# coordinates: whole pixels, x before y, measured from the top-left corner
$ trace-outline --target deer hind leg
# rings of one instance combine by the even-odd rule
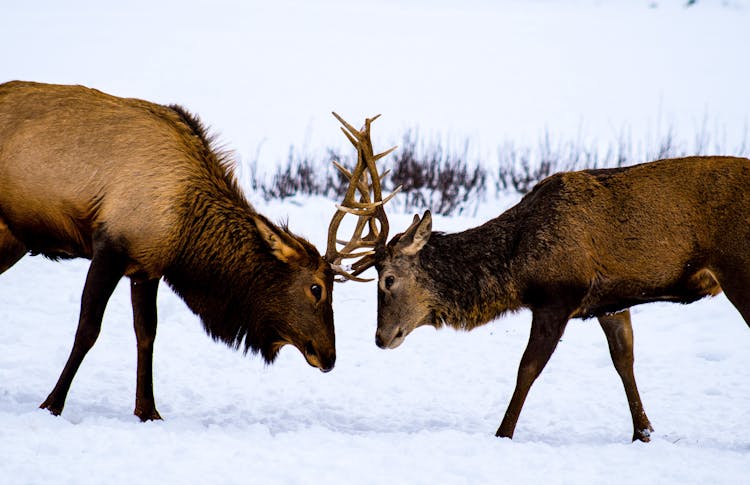
[[[91,264],[89,268],[83,292],[78,326],[71,352],[63,370],[54,388],[40,407],[48,410],[54,415],[58,415],[62,412],[71,383],[86,354],[94,344],[99,334],[103,315],[108,300],[124,272],[126,265],[126,258],[117,251],[100,242],[95,248]]]
[[[717,277],[719,283],[727,298],[740,313],[748,326],[750,326],[750,265],[745,265],[744,262],[734,262],[734,264],[728,264],[725,270],[718,272]]]
[[[496,432],[496,436],[512,438],[522,408],[531,386],[546,365],[555,349],[563,333],[568,320],[566,312],[534,311],[529,341],[523,355],[519,366],[516,387],[501,424]]]
[[[24,244],[20,241],[12,234],[7,226],[1,218],[0,221],[0,274],[1,274],[12,266],[23,257],[27,250]]]
[[[645,442],[650,441],[650,434],[653,429],[643,408],[635,380],[633,366],[634,361],[633,346],[633,335],[629,309],[618,313],[598,317],[599,322],[606,336],[612,361],[622,381],[628,401],[633,424],[633,441],[638,440]]]
[[[137,376],[136,397],[134,414],[144,421],[162,419],[156,408],[154,399],[152,370],[153,366],[153,347],[157,325],[157,313],[156,300],[159,278],[142,282],[131,281],[131,296],[138,353],[137,364]]]

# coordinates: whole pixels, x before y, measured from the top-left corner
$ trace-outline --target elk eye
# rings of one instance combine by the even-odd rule
[[[313,284],[310,288],[310,290],[312,294],[316,301],[320,301],[322,296],[322,290],[321,286],[317,284]]]
[[[394,283],[395,280],[394,277],[389,275],[385,278],[384,283],[386,289],[390,289]]]

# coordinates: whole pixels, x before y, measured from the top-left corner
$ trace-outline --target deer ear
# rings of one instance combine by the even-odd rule
[[[405,255],[415,255],[421,250],[428,241],[432,232],[431,227],[431,214],[428,209],[420,220],[419,216],[415,215],[413,222],[401,237],[398,242],[396,248]]]
[[[288,263],[301,260],[305,254],[304,250],[296,240],[284,232],[279,230],[264,218],[255,216],[253,219],[259,234],[266,245],[270,248],[273,255],[282,262]]]

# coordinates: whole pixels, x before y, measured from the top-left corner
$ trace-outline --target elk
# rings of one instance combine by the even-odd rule
[[[354,277],[374,265],[378,274],[378,304],[376,344],[383,349],[398,347],[412,330],[423,325],[471,330],[513,310],[531,309],[532,319],[529,341],[520,361],[515,389],[496,436],[512,438],[523,404],[533,383],[547,363],[571,318],[597,318],[606,336],[612,360],[624,386],[633,423],[633,440],[649,441],[653,429],[641,402],[633,371],[633,334],[629,307],[656,301],[687,303],[723,292],[750,325],[750,300],[745,292],[750,285],[750,231],[744,222],[750,210],[750,159],[712,156],[661,160],[622,168],[588,170],[555,174],[538,183],[516,206],[478,227],[452,234],[433,232],[430,211],[415,217],[410,227],[386,244],[382,232],[371,252],[352,265]],[[360,224],[372,216],[362,214]]]
[[[162,277],[200,319],[211,338],[263,357],[270,365],[284,344],[298,348],[309,364],[325,372],[332,370],[336,357],[332,305],[333,269],[312,244],[259,214],[245,199],[232,172],[228,154],[214,148],[203,123],[180,106],[162,106],[142,100],[119,98],[89,88],[13,81],[0,85],[0,274],[28,253],[40,254],[54,260],[81,257],[91,260],[82,296],[79,321],[72,350],[54,389],[40,406],[59,416],[76,371],[99,335],[104,309],[120,278],[129,277],[137,347],[137,384],[134,414],[143,421],[161,419],[154,402],[152,372],[153,347],[157,325],[156,295]]]

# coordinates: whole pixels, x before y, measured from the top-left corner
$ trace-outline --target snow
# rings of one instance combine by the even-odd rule
[[[631,423],[624,392],[608,355],[606,341],[596,321],[571,321],[560,345],[527,399],[513,441],[493,437],[513,390],[518,362],[527,340],[530,317],[526,311],[507,316],[471,332],[419,328],[397,349],[385,352],[374,345],[376,308],[374,283],[337,285],[334,295],[338,357],[335,370],[325,375],[307,365],[298,351],[287,346],[272,367],[213,342],[179,298],[163,285],[158,300],[160,324],[155,349],[155,394],[164,422],[140,423],[133,415],[136,355],[127,281],[122,281],[107,307],[101,336],[77,373],[62,416],[56,418],[37,408],[54,385],[72,344],[87,261],[54,262],[29,256],[0,276],[0,482],[5,483],[489,483],[746,483],[750,461],[750,334],[744,321],[722,295],[690,305],[653,304],[634,309],[636,374],[644,405],[655,428],[651,443],[630,443]],[[683,1],[437,2],[240,2],[224,0],[207,7],[197,2],[131,2],[111,6],[96,2],[14,2],[0,15],[0,80],[21,79],[89,85],[114,94],[182,104],[201,115],[244,162],[258,158],[267,168],[284,156],[291,144],[315,150],[346,143],[329,113],[334,109],[352,122],[382,111],[373,129],[374,144],[387,148],[409,126],[455,138],[471,137],[490,155],[501,140],[534,140],[546,126],[554,133],[606,137],[626,126],[652,137],[670,123],[688,140],[705,117],[730,146],[741,141],[750,111],[749,73],[750,3],[702,0],[687,10]],[[257,194],[247,193],[259,210],[324,248],[325,228],[334,209],[332,200],[311,197],[265,203]],[[515,201],[490,199],[471,217],[434,217],[435,230],[456,231],[484,222]],[[407,227],[412,214],[392,214],[393,231]]]

